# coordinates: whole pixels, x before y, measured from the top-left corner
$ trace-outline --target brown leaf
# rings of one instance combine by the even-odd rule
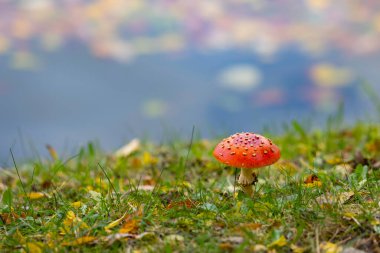
[[[101,241],[106,242],[110,245],[116,241],[116,240],[129,239],[147,239],[152,238],[153,240],[156,236],[156,234],[152,232],[144,232],[140,234],[121,233],[112,234],[104,237],[100,238]]]
[[[16,220],[20,218],[21,215],[21,219],[26,217],[26,215],[23,211],[20,216],[17,213],[13,212],[10,213],[6,213],[0,214],[0,218],[4,224],[9,225],[7,224],[11,224],[11,222]]]
[[[230,243],[226,242],[224,243],[220,243],[219,245],[219,249],[223,251],[224,252],[228,251],[229,252],[234,250],[234,246]]]
[[[72,241],[67,241],[62,243],[61,245],[64,246],[75,246],[79,245],[88,244],[93,242],[98,238],[91,236],[85,236],[77,238]]]
[[[256,230],[262,227],[262,224],[258,223],[244,223],[246,224],[242,224],[238,227],[247,229],[252,230]]]
[[[181,207],[192,208],[196,206],[197,204],[197,202],[193,200],[189,199],[188,199],[184,201],[171,201],[167,207],[167,209],[169,209]]]

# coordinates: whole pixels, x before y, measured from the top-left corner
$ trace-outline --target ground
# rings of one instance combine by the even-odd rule
[[[375,124],[359,124],[349,127],[336,127],[332,121],[325,129],[308,132],[297,122],[287,126],[282,134],[260,133],[270,138],[281,148],[282,159],[274,165],[258,170],[258,180],[253,198],[246,195],[234,184],[239,171],[219,163],[212,155],[213,148],[223,137],[208,140],[195,137],[191,140],[174,140],[162,145],[154,144],[148,141],[134,142],[117,154],[107,154],[91,142],[72,157],[59,157],[53,147],[49,147],[51,157],[30,162],[16,162],[0,172],[0,251],[5,252],[178,252],[358,252],[380,252],[380,126]]]

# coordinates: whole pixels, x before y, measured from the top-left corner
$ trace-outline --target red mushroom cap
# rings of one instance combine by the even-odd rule
[[[267,166],[272,164],[279,160],[280,156],[280,151],[278,147],[270,140],[263,136],[256,134],[248,132],[244,132],[242,133],[237,133],[221,141],[214,149],[213,154],[219,161],[227,165],[240,168],[257,168]]]

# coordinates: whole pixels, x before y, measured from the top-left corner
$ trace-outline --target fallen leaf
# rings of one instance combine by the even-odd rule
[[[347,220],[353,220],[358,226],[362,226],[361,225],[357,219],[354,217],[356,216],[355,213],[350,212],[346,212],[343,214],[343,218]]]
[[[219,245],[219,249],[223,251],[224,252],[228,252],[226,251],[230,252],[228,251],[233,251],[234,247],[231,243],[220,243]]]
[[[136,233],[139,227],[141,221],[136,219],[132,219],[132,220],[127,221],[123,223],[122,227],[120,228],[119,233]]]
[[[324,159],[326,162],[327,163],[331,165],[337,165],[343,163],[343,161],[341,155],[337,155],[334,154],[330,155],[326,155],[325,154]]]
[[[26,214],[23,212],[22,211],[21,215],[16,214],[18,213],[13,212],[9,213],[6,213],[0,214],[0,218],[4,224],[9,225],[7,224],[11,224],[11,222],[15,220],[21,218],[19,217],[24,218],[26,217]]]
[[[336,244],[329,242],[322,242],[320,245],[321,252],[324,253],[338,253],[342,252],[342,247]]]
[[[96,202],[100,202],[102,198],[101,193],[91,190],[89,190],[88,193],[90,194],[90,198],[96,201]]]
[[[326,193],[316,198],[317,203],[323,206],[326,205],[331,205],[336,203],[341,204],[343,204],[349,200],[354,194],[354,192],[350,191],[348,192],[343,192],[336,195],[334,195],[330,193]]]
[[[74,212],[70,210],[71,211],[68,211],[65,218],[63,222],[63,227],[60,228],[60,234],[63,235],[70,232],[73,228],[76,229],[87,229],[90,227],[78,217],[77,218]]]
[[[181,207],[192,208],[196,206],[197,202],[189,199],[188,199],[184,201],[171,201],[167,207],[167,209],[169,209]]]
[[[72,202],[71,205],[73,207],[76,209],[80,208],[82,205],[81,201],[75,201],[77,202]]]
[[[113,221],[106,226],[104,228],[106,232],[111,233],[112,231],[110,229],[115,227],[119,225],[125,218],[126,216],[127,218],[128,212],[125,212],[122,217],[121,217],[118,219],[114,221]]]
[[[342,253],[366,253],[365,251],[359,250],[355,248],[351,247],[350,247],[343,249]]]
[[[14,239],[20,244],[24,244],[26,241],[25,237],[21,234],[19,230],[17,229],[15,233],[13,235],[13,239]]]
[[[156,180],[155,180],[150,176],[146,175],[141,178],[142,185],[151,185],[151,186],[156,184]]]
[[[41,198],[45,197],[45,194],[41,192],[30,192],[31,193],[27,194],[27,197],[32,200],[40,199]]]
[[[138,186],[137,190],[146,191],[153,191],[155,187],[156,186],[150,185],[142,185]]]
[[[222,238],[221,241],[223,243],[241,244],[244,240],[244,238],[239,236],[229,236],[231,237]]]
[[[157,164],[158,160],[158,159],[152,156],[149,152],[145,151],[143,154],[143,156],[142,161],[143,165],[153,165]]]
[[[255,252],[267,252],[268,250],[266,246],[259,244],[254,245],[253,247],[251,247],[254,253]]]
[[[294,244],[291,244],[290,247],[291,248],[292,252],[297,253],[302,253],[306,251],[306,248],[300,247]]]
[[[59,159],[58,155],[56,151],[51,145],[47,144],[46,147],[50,155],[53,160],[53,161],[57,161]]]
[[[129,223],[130,221],[135,220],[139,222],[141,219],[141,218],[143,211],[143,206],[140,206],[134,213],[130,214],[127,213],[129,212],[125,212],[122,217],[110,223],[106,226],[104,227],[105,231],[109,233],[112,232],[111,229],[117,226],[123,222],[127,223],[126,227],[124,228],[126,232],[126,230],[134,228],[133,223]],[[120,233],[123,234],[127,234],[125,233]]]
[[[126,157],[128,156],[139,149],[140,147],[140,140],[138,139],[134,139],[116,151],[114,154],[117,157]]]
[[[169,235],[164,238],[164,242],[171,244],[175,244],[179,243],[184,242],[184,237],[180,235],[174,234],[170,234],[172,235]]]
[[[278,247],[282,247],[286,245],[287,244],[287,240],[286,239],[282,234],[279,238],[268,245],[268,248]]]
[[[345,163],[341,164],[334,166],[334,171],[337,173],[342,176],[346,176],[352,173],[353,171],[354,170],[352,165],[348,163]]]
[[[316,187],[320,187],[322,186],[322,182],[320,181],[315,181],[312,183],[304,184],[305,187],[310,188]]]
[[[135,239],[141,239],[150,238],[154,238],[156,237],[155,233],[151,232],[144,232],[140,234],[121,233],[112,234],[101,238],[101,240],[108,243],[108,244],[112,244],[117,240],[126,239],[124,238]]]
[[[24,250],[23,251],[23,252],[34,253],[42,253],[43,251],[43,244],[39,242],[27,242],[24,247],[26,249]]]
[[[311,175],[310,175],[306,178],[304,182],[304,186],[309,188],[312,187],[318,187],[322,186],[322,182],[319,179],[317,175],[313,174]]]
[[[91,236],[85,236],[77,238],[72,241],[67,241],[62,243],[61,245],[64,246],[75,246],[84,244],[88,244],[93,242],[98,238]]]
[[[238,227],[247,229],[252,230],[256,230],[262,227],[262,224],[258,223],[244,223],[246,224],[242,224]]]
[[[313,174],[311,175],[310,175],[305,179],[304,183],[307,184],[313,183],[315,181],[319,181],[319,179],[317,175]]]

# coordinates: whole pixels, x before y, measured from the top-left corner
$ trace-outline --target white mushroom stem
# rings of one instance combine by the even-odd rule
[[[257,178],[256,174],[252,171],[255,169],[250,169],[242,168],[241,171],[238,182],[240,185],[242,189],[247,195],[252,196],[253,194],[253,192],[252,185],[256,182]]]

